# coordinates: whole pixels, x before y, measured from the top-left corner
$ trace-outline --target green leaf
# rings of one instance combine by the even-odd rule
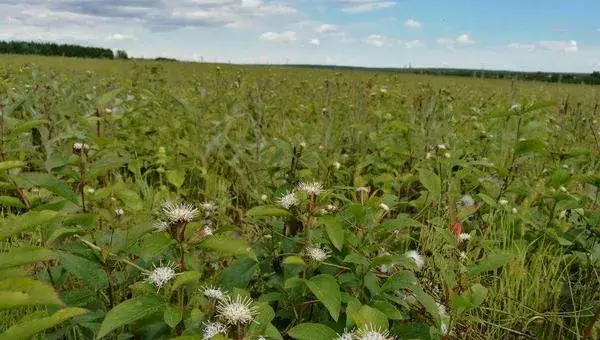
[[[280,333],[278,329],[271,323],[269,323],[266,328],[264,332],[264,336],[268,339],[277,340],[283,340],[283,338]]]
[[[405,316],[391,303],[386,301],[375,301],[371,303],[373,307],[382,312],[386,315],[388,319],[393,320],[404,320]]]
[[[289,216],[290,214],[288,211],[277,207],[271,206],[257,206],[247,211],[247,216],[254,217],[274,217]]]
[[[171,289],[171,291],[175,291],[180,287],[184,285],[196,282],[200,279],[201,275],[201,273],[197,271],[189,271],[178,274],[173,282]]]
[[[344,226],[341,220],[334,216],[323,216],[318,218],[318,222],[324,225],[327,234],[332,244],[339,250],[343,249],[344,239]]]
[[[5,239],[11,236],[30,229],[39,225],[49,224],[57,219],[60,215],[56,212],[48,210],[42,211],[32,211],[22,215],[14,215],[2,220],[0,223],[0,241]]]
[[[416,299],[425,309],[436,321],[436,324],[439,324],[440,318],[436,301],[419,286],[413,286],[411,289]]]
[[[41,127],[42,125],[47,123],[47,121],[45,120],[28,120],[28,121],[20,123],[13,128],[10,132],[9,138],[12,138],[22,133],[27,132],[31,132],[31,129]]]
[[[10,309],[28,306],[43,305],[53,305],[62,306],[63,304],[51,286],[29,278],[23,277],[14,277],[0,281],[0,310]]]
[[[175,170],[170,170],[165,172],[167,179],[171,185],[172,184],[175,188],[179,189],[183,184],[185,180],[185,173],[181,171]]]
[[[382,287],[382,291],[395,291],[408,288],[413,286],[417,281],[417,280],[413,272],[407,271],[401,271],[396,273],[392,276],[388,278]]]
[[[469,290],[464,292],[460,296],[456,296],[452,301],[452,305],[453,309],[459,313],[465,310],[476,308],[483,302],[487,294],[487,289],[480,284],[474,284]]]
[[[386,315],[378,309],[365,305],[356,310],[352,309],[347,310],[348,314],[358,327],[359,328],[363,328],[368,326],[372,326],[383,330],[387,330],[389,326],[388,319]]]
[[[12,340],[29,339],[37,333],[56,326],[74,317],[79,316],[88,312],[87,310],[80,308],[66,308],[56,312],[51,316],[25,321],[12,326],[1,335],[0,336],[0,340]]]
[[[105,155],[101,158],[93,162],[87,174],[87,177],[93,179],[98,177],[107,175],[110,170],[120,168],[124,161],[123,159],[114,154],[110,153]]]
[[[139,254],[142,259],[147,260],[152,258],[156,256],[161,253],[165,249],[170,246],[170,244],[175,241],[163,233],[153,233],[148,235],[147,235],[141,240],[139,248]]]
[[[10,196],[0,196],[0,206],[7,207],[11,207],[23,209],[25,206],[18,198]]]
[[[305,280],[304,282],[321,303],[327,308],[332,318],[336,321],[338,320],[341,307],[341,294],[339,285],[334,277],[326,274],[322,274],[311,278],[310,280]]]
[[[114,185],[112,189],[115,195],[124,205],[129,210],[133,211],[137,211],[142,210],[144,206],[143,202],[138,193],[130,189],[123,183],[119,183]]]
[[[256,303],[257,316],[255,318],[254,322],[250,324],[248,331],[247,336],[254,339],[265,332],[267,327],[275,317],[275,313],[268,303]]]
[[[547,184],[547,186],[557,189],[562,185],[566,183],[570,178],[571,176],[568,170],[561,168],[557,168],[548,179]]]
[[[244,240],[234,238],[221,235],[215,235],[209,237],[202,242],[200,246],[203,249],[211,250],[212,251],[223,254],[230,254],[236,256],[245,256],[250,258],[256,261],[258,261],[252,249],[248,243]]]
[[[164,313],[163,317],[165,322],[169,327],[174,328],[181,322],[183,314],[182,315],[182,310],[177,306],[167,306],[165,310],[164,309]]]
[[[3,161],[5,162],[0,162],[0,171],[10,170],[10,169],[23,167],[27,165],[23,162],[19,161]]]
[[[507,263],[512,259],[512,255],[508,253],[497,252],[495,253],[490,253],[487,257],[475,264],[471,265],[468,269],[468,273],[469,277],[473,278],[480,274],[491,271],[493,271],[503,266]]]
[[[427,190],[432,195],[434,199],[438,199],[441,194],[441,181],[439,176],[430,170],[423,169],[419,171],[419,180]]]
[[[4,269],[23,265],[38,262],[44,261],[53,260],[57,258],[55,254],[49,249],[42,248],[36,247],[22,247],[11,250],[9,253],[0,253],[0,269]]]
[[[548,153],[547,148],[543,141],[535,139],[531,139],[527,140],[522,140],[517,143],[515,150],[515,154],[517,157],[522,156],[528,154],[533,154],[537,153],[540,154],[544,154]]]
[[[239,288],[244,288],[247,284],[253,277],[259,266],[258,262],[246,257],[242,257],[244,258],[240,258],[230,266],[224,271],[220,283],[224,290],[230,290],[236,287]]]
[[[66,237],[73,235],[85,233],[85,231],[81,229],[77,228],[56,228],[48,238],[46,242],[47,245],[51,245],[58,240],[60,240]]]
[[[99,263],[94,262],[82,257],[74,255],[70,253],[62,251],[57,251],[59,258],[59,264],[64,267],[67,271],[69,273],[75,277],[80,279],[90,287],[96,289],[104,288],[108,287],[108,277],[106,273],[102,268]]]
[[[80,204],[79,198],[77,194],[73,192],[67,184],[59,180],[50,174],[33,172],[26,173],[20,174],[20,178],[21,178],[32,185],[40,187],[48,190],[76,204]]]
[[[108,312],[100,327],[97,337],[99,339],[105,336],[112,331],[118,328],[129,324],[157,313],[163,311],[165,307],[164,301],[159,296],[141,296],[126,301],[116,306]]]
[[[331,340],[337,338],[337,333],[333,330],[325,325],[313,323],[304,323],[296,326],[289,330],[288,333],[289,336],[295,339],[302,340]]]
[[[304,260],[300,257],[296,256],[289,256],[285,258],[282,263],[285,265],[296,265],[305,266],[306,264]]]

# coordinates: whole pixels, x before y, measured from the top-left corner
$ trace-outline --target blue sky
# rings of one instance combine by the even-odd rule
[[[600,69],[600,23],[594,18],[600,11],[600,2],[585,0],[562,1],[506,0],[502,1],[446,0],[397,1],[393,0],[0,0],[0,39],[26,39],[81,43],[127,50],[130,55],[148,57],[165,56],[188,60],[246,63],[302,63],[389,67],[458,67],[536,71],[566,71],[589,72]]]

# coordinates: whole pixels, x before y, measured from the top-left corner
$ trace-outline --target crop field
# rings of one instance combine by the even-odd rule
[[[594,86],[397,74],[386,72],[146,61],[113,61],[0,55],[0,339],[297,339],[301,340],[474,339],[600,339],[600,155],[599,88]]]

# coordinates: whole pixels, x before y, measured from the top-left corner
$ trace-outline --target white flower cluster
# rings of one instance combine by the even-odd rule
[[[423,268],[425,264],[425,261],[422,255],[421,255],[417,252],[419,251],[413,250],[406,252],[406,257],[412,260],[416,265],[419,270]]]
[[[166,284],[170,281],[177,275],[175,271],[171,265],[156,267],[150,272],[148,274],[146,281],[156,286],[159,290]]]
[[[330,255],[328,251],[322,248],[318,247],[310,246],[305,249],[305,253],[308,258],[312,260],[317,262],[321,262],[327,259]]]
[[[203,338],[203,340],[207,340],[211,339],[218,334],[226,334],[228,330],[227,326],[219,322],[210,322],[208,323],[204,323]]]
[[[254,318],[257,313],[257,308],[253,306],[253,302],[251,298],[238,296],[235,298],[227,297],[219,302],[217,306],[217,315],[229,325],[240,325],[247,324],[253,321]]]
[[[193,205],[187,203],[183,203],[165,202],[162,207],[162,211],[167,220],[171,223],[189,223],[198,216],[198,209],[194,208]]]

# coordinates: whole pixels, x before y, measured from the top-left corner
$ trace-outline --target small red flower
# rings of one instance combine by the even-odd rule
[[[453,227],[452,229],[452,233],[456,236],[457,236],[462,233],[462,223],[460,222],[456,222]]]

